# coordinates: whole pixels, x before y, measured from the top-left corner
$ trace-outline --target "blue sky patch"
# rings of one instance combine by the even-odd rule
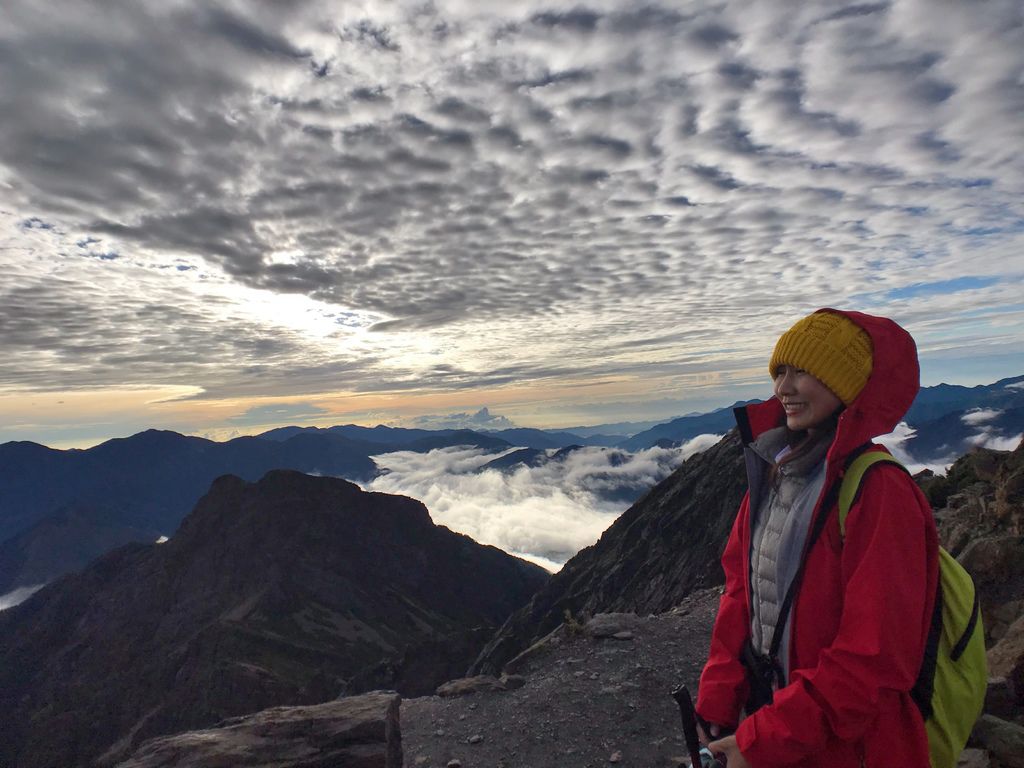
[[[968,276],[949,280],[927,283],[918,283],[889,291],[886,295],[887,300],[897,300],[927,296],[942,295],[988,287],[998,282],[996,277],[986,277]]]

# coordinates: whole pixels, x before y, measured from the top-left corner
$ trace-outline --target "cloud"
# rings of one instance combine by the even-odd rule
[[[23,602],[45,585],[39,584],[18,588],[0,596],[0,611],[13,607]]]
[[[435,522],[466,534],[483,543],[491,544],[556,570],[581,548],[594,543],[629,503],[609,499],[628,487],[637,496],[661,480],[690,455],[717,442],[721,436],[703,435],[676,449],[650,449],[633,454],[612,449],[584,448],[569,453],[563,461],[550,461],[537,467],[519,466],[508,472],[479,468],[498,457],[478,449],[457,447],[435,450],[425,454],[398,451],[373,458],[387,472],[369,483],[368,490],[402,494],[423,500]]]
[[[1019,447],[1024,439],[1024,433],[1013,436],[1007,436],[1000,433],[992,428],[983,428],[980,432],[968,438],[966,442],[977,447],[1001,451],[1012,451]]]
[[[115,24],[97,3],[10,1],[0,33],[0,269],[0,385],[25,390],[190,384],[213,398],[303,396],[328,391],[440,391],[545,385],[557,379],[628,382],[657,398],[682,391],[696,373],[741,380],[794,318],[818,306],[845,304],[896,317],[915,333],[924,357],[1020,356],[1024,178],[1019,127],[1024,40],[1017,0],[992,0],[981,15],[962,3],[937,14],[925,0],[853,5],[724,2],[633,7],[626,2],[473,4],[457,1],[348,6],[314,0],[210,10],[204,3],[139,1],[119,9]]]
[[[967,411],[961,416],[961,420],[964,424],[972,426],[982,424],[993,420],[1003,413],[1003,410],[993,409],[985,409],[979,408]]]
[[[328,413],[326,409],[311,403],[279,403],[254,406],[241,413],[226,420],[230,423],[237,425],[254,425],[277,424],[288,422],[302,422],[317,418],[321,418]]]
[[[906,446],[916,435],[916,430],[904,422],[900,422],[892,432],[886,435],[876,437],[875,440],[885,446],[895,458],[903,464],[911,474],[916,474],[924,470],[929,470],[939,475],[945,475],[949,468],[958,457],[955,453],[943,459],[926,463],[920,463],[913,458],[908,451]]]
[[[438,430],[444,429],[499,430],[515,428],[515,424],[505,416],[490,413],[488,407],[484,407],[474,413],[429,414],[416,417],[410,420],[409,424],[412,428]]]

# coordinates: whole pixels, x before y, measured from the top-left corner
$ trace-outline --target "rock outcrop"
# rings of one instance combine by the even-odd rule
[[[978,588],[988,644],[992,645],[1004,636],[1013,622],[1024,613],[1024,498],[1020,495],[1024,482],[1024,442],[1012,452],[977,449],[957,460],[945,475],[922,479],[921,484],[933,506],[941,541],[971,574]]]
[[[1002,637],[988,652],[989,672],[991,676],[1005,679],[1010,692],[1020,707],[1024,708],[1024,613],[1009,627]]]
[[[1004,768],[1024,768],[1024,727],[1016,723],[1010,722],[984,713],[976,724],[972,733],[972,741],[980,745],[998,761],[998,765]]]
[[[548,579],[544,570],[433,524],[423,504],[408,498],[367,492],[343,480],[275,470],[253,485],[233,476],[220,477],[168,544],[131,545],[105,556],[84,571],[53,583],[22,604],[0,614],[0,711],[5,713],[0,735],[0,763],[22,767],[86,765],[118,743],[121,753],[108,755],[112,762],[146,738],[198,728],[273,706],[316,704],[343,694],[390,687],[410,696],[430,692],[440,683],[463,674],[491,632]]]
[[[403,760],[399,714],[400,698],[397,694],[378,692],[307,707],[284,707],[268,709],[253,715],[224,721],[215,728],[151,740],[140,746],[129,759],[118,764],[117,768],[208,768],[212,766],[246,766],[252,768],[327,768],[332,765],[350,768],[402,768]]]
[[[581,551],[550,579],[528,604],[511,616],[488,644],[471,669],[471,674],[498,674],[506,663],[566,620],[604,612],[657,613],[667,611],[694,590],[723,583],[719,560],[747,484],[738,434],[734,431],[713,447],[690,458],[671,475],[634,504],[613,523],[596,544]]]

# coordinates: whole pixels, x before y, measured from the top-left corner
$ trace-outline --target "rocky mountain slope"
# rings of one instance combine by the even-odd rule
[[[669,693],[682,682],[694,692],[707,651],[719,596],[718,589],[698,591],[666,613],[645,617],[628,614],[603,615],[590,624],[562,624],[542,643],[512,666],[513,684],[503,689],[478,684],[476,694],[453,696],[461,689],[449,685],[444,695],[403,700],[400,716],[406,767],[439,768],[456,759],[466,768],[481,766],[530,766],[534,768],[598,768],[616,764],[641,768],[677,768],[686,753],[677,706]]]
[[[108,554],[84,571],[60,579],[15,608],[0,613],[0,710],[5,713],[0,736],[0,764],[20,767],[85,765],[102,756],[111,763],[147,737],[195,728],[274,705],[317,703],[345,693],[389,686],[411,696],[433,690],[439,682],[461,675],[492,630],[548,578],[543,570],[433,524],[423,504],[408,498],[364,492],[346,481],[275,470],[253,485],[233,476],[219,478],[170,542],[160,545],[131,545]]]
[[[677,706],[668,694],[681,682],[695,692],[716,611],[719,589],[697,591],[667,613],[643,617],[632,614],[600,614],[585,623],[566,622],[512,664],[503,680],[481,677],[457,680],[440,687],[436,695],[404,699],[397,708],[385,693],[352,697],[312,707],[275,709],[213,729],[148,741],[121,768],[181,768],[229,763],[265,768],[308,768],[312,765],[354,765],[359,757],[380,768],[484,768],[522,766],[543,768],[623,766],[627,768],[680,768],[686,753]],[[1024,710],[1004,679],[991,681],[985,712],[960,763],[961,768],[1005,768],[1024,764]]]
[[[427,697],[403,702],[402,725],[407,766],[443,766],[456,759],[464,766],[516,765],[547,766],[678,766],[683,753],[676,713],[666,693],[675,682],[697,683],[717,605],[717,588],[685,594],[674,585],[715,579],[715,573],[693,550],[721,552],[728,531],[714,515],[731,522],[741,489],[725,480],[741,470],[738,441],[731,434],[714,448],[694,457],[632,508],[593,546],[576,557],[502,627],[474,666],[474,672],[521,675],[516,688],[486,684],[445,686],[450,691],[476,689],[484,692],[463,698]],[[989,649],[990,695],[960,765],[981,768],[1024,766],[1024,441],[1013,452],[977,449],[959,459],[944,478],[924,473],[917,478],[934,507],[941,540],[971,573],[979,590]],[[697,493],[687,514],[677,510],[680,500],[665,504],[672,494]],[[693,568],[684,579],[662,580],[682,560]],[[596,614],[604,627],[597,632],[587,618]],[[605,611],[627,612],[608,623]],[[711,485],[708,475],[717,476],[721,486]]]
[[[989,644],[999,641],[1018,618],[1024,614],[1024,441],[1012,452],[977,449],[957,460],[945,476],[921,476],[919,481],[929,498],[935,511],[940,537],[945,546],[971,573],[978,588]],[[1024,696],[1024,664],[1019,670],[1022,696]]]
[[[69,571],[82,568],[102,553],[132,542],[156,542],[163,532],[157,529],[136,525],[129,511],[98,502],[86,503],[73,503],[0,544],[0,596],[20,587],[38,587]]]
[[[693,456],[632,506],[608,528],[597,543],[581,551],[544,585],[528,604],[511,616],[491,640],[473,667],[473,673],[497,673],[509,659],[561,624],[567,611],[572,615],[617,611],[656,613],[668,610],[694,590],[723,583],[719,560],[746,484],[739,438],[735,431],[711,448]]]

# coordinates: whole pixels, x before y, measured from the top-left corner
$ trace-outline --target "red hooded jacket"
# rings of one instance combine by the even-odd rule
[[[854,312],[839,312],[863,327],[873,342],[873,371],[861,393],[840,415],[835,438],[826,456],[826,478],[813,516],[827,515],[821,535],[805,554],[805,572],[790,615],[789,680],[769,704],[739,723],[736,734],[739,749],[754,768],[782,766],[845,768],[930,768],[923,718],[910,696],[922,659],[932,611],[938,572],[938,541],[930,506],[916,484],[897,466],[882,464],[867,473],[847,519],[845,540],[841,538],[836,504],[821,508],[830,486],[840,481],[850,455],[873,437],[891,432],[909,408],[920,386],[915,342],[904,330],[890,320]],[[750,634],[750,527],[749,493],[742,503],[722,558],[726,581],[699,690],[697,711],[708,722],[735,727],[749,690],[745,670],[738,659]],[[745,443],[785,421],[782,404],[775,398],[737,412]]]

